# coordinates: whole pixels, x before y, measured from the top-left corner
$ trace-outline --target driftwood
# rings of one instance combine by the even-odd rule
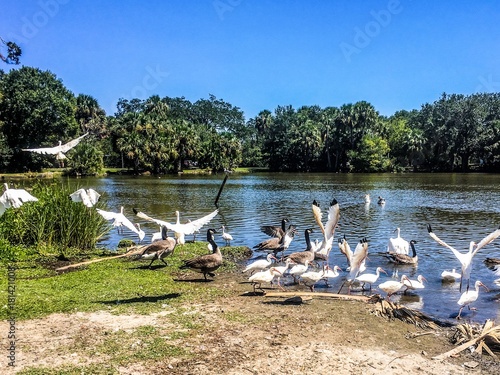
[[[454,355],[455,355],[479,342],[479,344],[476,349],[481,355],[483,349],[490,354],[493,358],[497,358],[497,357],[490,348],[487,344],[486,341],[497,345],[500,344],[500,326],[495,326],[491,320],[487,320],[483,327],[482,331],[479,336],[475,337],[453,349],[447,352],[432,358],[438,360],[442,360]],[[457,332],[459,331],[466,334],[470,336],[472,335],[472,329],[469,325],[465,324],[457,327]]]
[[[128,257],[140,254],[143,250],[142,246],[138,248],[135,248],[123,254],[101,258],[91,260],[74,264],[72,264],[65,266],[57,268],[56,271],[64,271],[69,269],[78,267],[90,264],[108,260],[125,257]]]
[[[370,297],[357,295],[350,295],[330,293],[320,292],[271,292],[265,294],[265,297],[292,297],[296,296],[305,297],[324,297],[340,299],[356,300],[366,302],[370,302]]]

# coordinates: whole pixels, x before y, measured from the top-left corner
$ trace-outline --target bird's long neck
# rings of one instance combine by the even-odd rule
[[[287,221],[283,220],[282,221],[281,227],[283,232],[287,231],[286,230],[286,222]]]
[[[307,229],[304,234],[305,235],[306,247],[306,251],[310,251],[311,249],[310,237],[309,232]]]
[[[412,257],[415,258],[417,254],[416,255],[416,250],[413,242],[410,242],[410,245],[412,249]]]

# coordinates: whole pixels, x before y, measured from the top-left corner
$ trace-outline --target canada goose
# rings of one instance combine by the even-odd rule
[[[393,253],[386,254],[386,256],[389,260],[391,262],[398,264],[417,264],[418,262],[418,256],[416,252],[415,246],[414,244],[418,242],[412,239],[409,243],[412,250],[412,255]]]
[[[144,259],[148,260],[151,259],[151,262],[148,266],[150,269],[153,262],[158,259],[168,266],[168,263],[163,259],[172,254],[177,244],[176,238],[168,237],[168,231],[166,227],[162,226],[162,239],[154,242],[148,245],[144,246],[144,250],[138,255],[138,259]]]
[[[310,233],[314,232],[313,228],[309,228],[304,231],[304,233],[306,244],[306,250],[292,253],[286,256],[285,259],[290,259],[290,261],[294,263],[303,264],[307,261],[310,263],[314,261],[315,257],[315,253],[311,246],[310,237]]]
[[[385,198],[384,198],[380,196],[378,196],[377,204],[380,205],[385,205],[386,201]]]
[[[285,234],[286,230],[286,224],[289,220],[285,218],[283,218],[281,222],[281,226],[279,226],[265,225],[260,227],[261,231],[266,234],[272,237],[276,237],[280,238]]]
[[[472,261],[474,256],[481,248],[495,240],[500,234],[500,228],[499,228],[485,237],[478,243],[471,241],[469,245],[469,249],[467,253],[461,253],[454,248],[443,241],[436,236],[432,230],[431,226],[429,224],[427,227],[429,234],[435,241],[451,250],[460,262],[462,266],[461,268],[460,291],[462,290],[462,283],[463,279],[467,280],[467,291],[469,288],[470,276],[472,268]]]
[[[405,255],[409,254],[409,242],[401,237],[400,234],[400,228],[398,227],[393,231],[397,232],[397,237],[393,238],[390,238],[388,243],[387,252],[393,254],[393,253],[398,254],[405,254]]]
[[[94,190],[90,188],[86,190],[82,188],[74,192],[74,193],[70,194],[70,196],[73,202],[82,202],[85,206],[89,207],[93,207],[98,201],[101,195]]]
[[[4,212],[5,210],[12,207],[15,208],[19,208],[24,203],[30,201],[38,201],[38,199],[30,194],[24,189],[10,189],[8,184],[4,183],[5,190],[0,199],[0,217]]]
[[[203,273],[206,282],[207,280],[207,275],[215,277],[214,271],[218,269],[222,264],[223,260],[222,255],[218,246],[214,240],[214,234],[217,233],[214,229],[207,229],[207,240],[211,245],[214,253],[200,256],[190,260],[183,260],[184,264],[180,266],[180,269],[190,269],[197,272]]]
[[[78,145],[83,138],[89,134],[85,132],[85,134],[77,138],[70,141],[63,145],[61,141],[59,141],[59,145],[54,147],[40,148],[34,148],[22,149],[22,151],[26,151],[33,152],[41,154],[49,154],[56,155],[56,159],[60,162],[61,167],[64,167],[64,160],[66,157],[64,154],[77,145]]]
[[[120,228],[123,233],[123,226],[124,226],[139,236],[139,240],[142,241],[146,234],[140,228],[139,224],[134,225],[130,220],[126,218],[123,212],[125,208],[121,205],[120,212],[111,212],[98,209],[95,210],[106,220],[114,220],[112,224],[117,229],[120,234]]]
[[[462,294],[460,298],[457,302],[457,304],[461,306],[458,314],[456,318],[456,319],[460,319],[461,313],[464,307],[468,306],[469,310],[475,310],[475,308],[471,308],[470,305],[471,303],[476,301],[478,297],[479,293],[479,288],[480,286],[484,287],[486,291],[490,291],[489,290],[481,281],[477,280],[475,283],[475,290],[468,290]]]
[[[272,251],[276,257],[279,252],[283,252],[287,250],[294,237],[296,233],[296,227],[293,225],[289,225],[289,226],[285,233],[281,238],[276,237],[261,242],[253,247],[255,249],[258,251]]]
[[[150,217],[142,212],[138,211],[134,208],[134,212],[137,216],[146,220],[154,222],[161,226],[166,226],[170,230],[174,232],[174,236],[178,239],[178,244],[185,244],[185,234],[193,234],[203,226],[210,222],[217,214],[219,210],[216,210],[209,214],[199,219],[182,224],[180,222],[180,215],[179,211],[175,211],[176,217],[176,223],[174,224],[164,221]]]

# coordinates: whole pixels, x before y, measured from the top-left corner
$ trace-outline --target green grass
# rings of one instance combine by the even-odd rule
[[[179,270],[182,260],[206,253],[206,245],[203,241],[193,244],[189,243],[178,247],[172,256],[166,259],[169,265],[164,267],[161,262],[153,263],[153,269],[146,268],[148,261],[136,261],[126,258],[113,259],[95,263],[60,274],[54,270],[57,263],[55,257],[50,256],[10,263],[16,267],[16,295],[15,308],[16,318],[20,320],[41,317],[54,313],[69,313],[79,311],[95,311],[103,309],[110,310],[116,313],[132,313],[145,314],[161,311],[165,305],[178,306],[187,301],[195,300],[199,302],[211,301],[229,292],[223,288],[210,287],[210,283],[202,283],[203,287],[197,282],[183,282],[180,278],[203,279],[203,275],[189,270]],[[7,301],[7,277],[0,277],[0,298]],[[217,273],[236,269],[236,256],[231,261],[227,259]],[[247,254],[244,248],[231,247],[221,249],[227,254]],[[8,319],[7,307],[0,309],[0,319]],[[0,264],[0,274],[7,276],[7,264]],[[102,251],[96,251],[93,257],[102,258]],[[71,263],[81,262],[82,257],[77,257]]]

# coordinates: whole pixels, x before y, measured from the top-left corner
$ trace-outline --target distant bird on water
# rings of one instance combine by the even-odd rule
[[[378,199],[377,204],[380,205],[385,205],[386,201],[385,198],[384,198],[380,196],[378,196]]]
[[[66,153],[80,143],[81,140],[89,134],[85,132],[85,134],[64,144],[60,140],[58,146],[53,147],[39,148],[31,148],[21,149],[24,151],[33,152],[41,154],[49,154],[56,155],[56,159],[60,162],[61,167],[64,167],[64,159],[66,159],[65,153]]]
[[[214,271],[218,269],[222,265],[223,261],[222,255],[218,246],[215,242],[214,238],[214,234],[217,233],[214,229],[207,229],[207,240],[211,245],[213,250],[212,254],[203,255],[190,260],[184,260],[184,264],[180,266],[180,269],[190,269],[197,272],[203,273],[205,281],[208,281],[207,276],[215,277]]]
[[[8,183],[4,183],[4,187],[5,189],[4,193],[0,197],[0,217],[4,213],[6,209],[11,208],[17,208],[21,207],[25,203],[31,201],[38,201],[38,199],[30,194],[24,189],[10,189]]]

